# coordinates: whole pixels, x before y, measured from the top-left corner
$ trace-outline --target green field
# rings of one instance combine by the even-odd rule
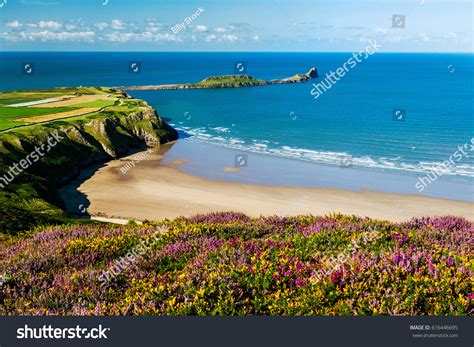
[[[76,109],[79,107],[68,107],[46,108],[39,108],[17,107],[0,107],[0,130],[4,130],[16,126],[28,124],[27,122],[15,121],[15,119],[24,118],[35,116],[39,116],[49,114],[64,112]]]
[[[10,105],[46,99],[58,97],[66,95],[83,95],[104,94],[113,93],[113,91],[107,88],[83,87],[81,88],[58,88],[50,90],[28,91],[15,91],[0,93],[0,106],[5,105]]]
[[[22,103],[35,101],[40,100],[62,96],[68,94],[63,92],[39,93],[17,92],[10,92],[6,93],[0,93],[0,106],[8,105],[12,105]]]
[[[87,102],[84,103],[76,104],[73,106],[70,107],[75,109],[79,108],[102,107],[100,108],[104,107],[111,106],[114,104],[115,100],[99,100],[95,101]]]
[[[6,107],[6,105],[11,105],[41,100],[54,98],[66,95],[76,95],[113,94],[114,92],[107,88],[59,88],[48,91],[16,91],[0,93],[0,131],[19,126],[31,124],[30,122],[18,121],[18,119],[59,113],[71,111],[83,108],[90,108],[94,107],[101,108],[114,105],[115,100],[100,100],[82,103],[77,104],[65,107]]]

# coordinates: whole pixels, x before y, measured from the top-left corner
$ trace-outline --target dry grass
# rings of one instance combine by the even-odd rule
[[[101,107],[92,107],[88,108],[83,108],[75,110],[64,112],[50,114],[25,118],[15,119],[15,121],[33,123],[45,122],[63,118],[75,117],[90,113],[95,112],[101,109]]]
[[[45,104],[43,104],[31,106],[32,108],[37,107],[45,108],[60,107],[75,106],[74,105],[83,103],[96,101],[101,100],[107,100],[111,99],[108,94],[96,94],[98,95],[94,95],[72,96],[68,96],[69,98],[65,100],[57,101]]]

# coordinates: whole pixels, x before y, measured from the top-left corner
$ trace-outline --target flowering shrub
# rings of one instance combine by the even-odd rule
[[[418,218],[399,224],[344,215],[251,218],[238,213],[214,213],[141,226],[60,226],[47,228],[29,237],[25,236],[3,243],[0,249],[0,314],[5,315],[472,315],[473,223],[458,217]],[[104,285],[99,279],[100,275],[142,241],[148,240],[153,236],[158,238],[143,254]]]

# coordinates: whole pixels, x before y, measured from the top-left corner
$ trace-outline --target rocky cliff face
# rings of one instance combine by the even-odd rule
[[[11,166],[25,158],[43,144],[47,144],[53,133],[57,133],[61,137],[60,141],[17,177],[6,189],[10,190],[19,184],[27,182],[47,181],[49,187],[55,187],[65,183],[78,175],[81,169],[96,163],[104,162],[125,155],[135,149],[145,149],[148,144],[161,144],[178,139],[178,133],[163,121],[150,106],[143,104],[128,111],[106,111],[86,117],[16,129],[7,133],[0,134],[0,177],[8,172]]]
[[[178,139],[178,133],[163,121],[149,105],[142,101],[130,98],[125,94],[117,104],[94,114],[85,116],[53,121],[46,123],[20,127],[0,133],[0,233],[14,234],[34,227],[41,224],[61,224],[70,221],[63,210],[64,205],[57,191],[58,187],[77,177],[81,171],[89,166],[128,154],[132,150],[146,149],[147,144],[153,143],[154,146]],[[54,144],[47,141],[55,138]]]
[[[313,78],[318,78],[319,76],[316,68],[314,67],[312,67],[306,74],[308,77]]]

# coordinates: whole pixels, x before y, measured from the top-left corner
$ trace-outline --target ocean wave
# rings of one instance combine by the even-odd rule
[[[221,127],[215,127],[210,129],[212,130],[223,133],[229,133],[230,131],[230,129],[229,128]]]
[[[427,162],[411,163],[403,162],[400,156],[391,158],[387,157],[375,158],[368,156],[353,156],[346,152],[319,151],[302,148],[286,146],[278,146],[279,142],[273,142],[266,140],[253,139],[248,143],[242,139],[232,136],[224,137],[220,135],[209,134],[207,128],[203,127],[196,128],[184,127],[178,127],[177,130],[182,130],[192,135],[191,140],[195,141],[208,143],[231,149],[263,154],[273,155],[280,157],[307,161],[322,164],[342,166],[346,167],[379,169],[382,170],[411,172],[423,175],[434,172],[439,176],[442,175],[474,177],[474,166],[469,164],[461,163],[455,166],[448,168],[443,167],[441,162]],[[214,128],[209,128],[211,130],[222,133]]]

